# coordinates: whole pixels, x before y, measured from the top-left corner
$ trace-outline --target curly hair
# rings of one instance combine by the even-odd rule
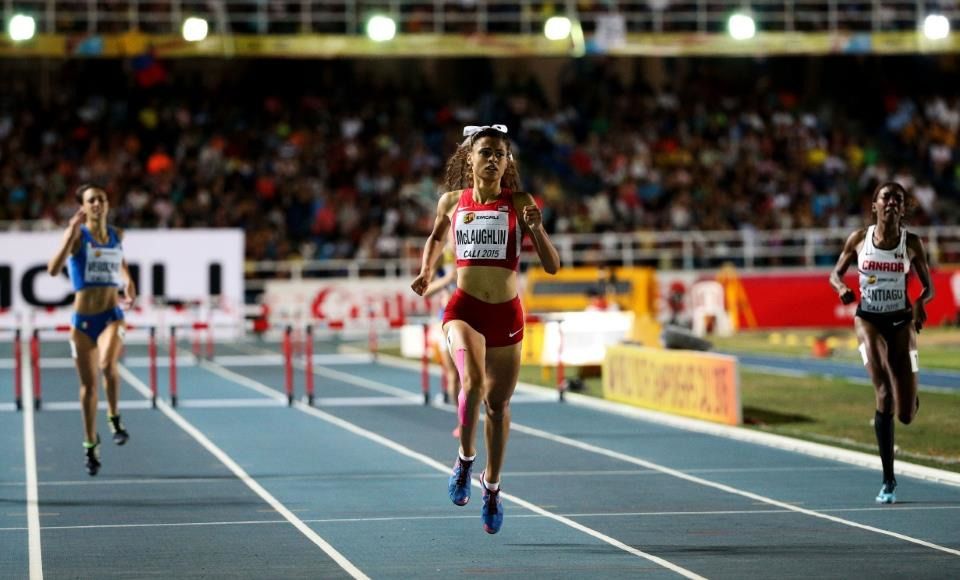
[[[474,186],[473,173],[468,163],[468,159],[474,144],[480,137],[493,137],[502,141],[507,150],[508,158],[508,164],[505,172],[501,180],[501,187],[514,191],[521,191],[522,186],[518,165],[512,154],[511,141],[501,132],[491,128],[478,132],[464,141],[446,162],[444,178],[442,182],[442,191],[456,191]]]

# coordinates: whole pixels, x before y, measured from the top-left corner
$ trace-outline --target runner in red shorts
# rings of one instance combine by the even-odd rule
[[[485,437],[487,453],[486,467],[481,477],[483,492],[482,518],[485,531],[497,534],[503,522],[503,510],[499,495],[500,477],[510,425],[509,402],[518,380],[524,324],[524,317],[518,294],[519,254],[524,233],[530,238],[545,271],[555,274],[560,266],[559,256],[543,226],[541,212],[529,193],[520,192],[520,178],[504,125],[464,128],[465,140],[447,162],[444,193],[438,204],[436,221],[424,249],[420,273],[411,286],[421,296],[430,284],[436,262],[442,253],[448,229],[454,237],[457,266],[457,289],[445,309],[443,330],[461,380],[458,414],[461,424],[460,449],[448,486],[449,497],[457,505],[466,505],[470,498],[471,472],[476,455],[475,434],[481,399],[486,405]]]

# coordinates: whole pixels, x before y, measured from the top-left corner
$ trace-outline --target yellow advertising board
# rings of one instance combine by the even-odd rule
[[[539,267],[530,268],[526,274],[523,301],[525,312],[584,311],[590,303],[589,291],[594,291],[620,310],[633,312],[638,316],[655,315],[657,294],[656,271],[651,267],[622,267],[611,269],[584,266],[580,267],[565,267],[555,274],[547,274]]]
[[[660,325],[656,322],[658,287],[655,269],[648,267],[623,267],[612,269],[584,266],[564,268],[554,275],[547,274],[539,267],[530,268],[527,272],[522,296],[524,311],[528,313],[556,313],[588,310],[591,302],[590,291],[594,292],[616,310],[633,313],[634,325],[629,338],[649,346],[659,345]],[[541,357],[541,353],[530,350],[531,356]],[[528,320],[526,333],[530,333],[531,324]]]
[[[742,416],[737,361],[735,357],[695,351],[653,349],[632,345],[618,345],[607,348],[602,374],[604,398],[654,410],[732,425],[741,424]]]
[[[0,58],[52,57],[57,58],[121,58],[152,50],[159,58],[301,58],[322,59],[352,57],[470,57],[569,56],[577,54],[577,48],[567,40],[549,41],[541,34],[401,34],[389,42],[376,42],[363,35],[319,34],[259,35],[230,35],[212,34],[200,42],[187,42],[178,34],[147,34],[132,30],[115,34],[39,34],[30,41],[14,42],[0,34]],[[832,32],[760,32],[748,42],[734,40],[727,33],[627,33],[623,43],[606,49],[606,54],[618,56],[742,56],[771,55],[955,53],[960,51],[960,38],[957,34],[941,41],[928,41],[914,30],[868,33]]]

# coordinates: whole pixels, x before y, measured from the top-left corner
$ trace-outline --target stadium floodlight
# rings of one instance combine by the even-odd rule
[[[570,19],[564,16],[552,16],[545,21],[544,28],[544,34],[547,39],[554,41],[566,39],[570,36],[572,29],[572,24]]]
[[[383,42],[392,40],[396,34],[396,23],[394,19],[388,16],[378,14],[369,18],[366,24],[366,33],[369,38],[376,42]]]
[[[189,42],[198,42],[204,40],[207,36],[209,29],[208,23],[205,18],[193,17],[187,17],[182,26],[182,37]]]
[[[754,20],[750,15],[738,12],[731,15],[728,20],[727,26],[729,35],[736,40],[748,40],[754,37],[756,32],[756,25]]]
[[[19,42],[29,40],[33,38],[36,32],[36,21],[32,16],[21,14],[15,14],[10,20],[8,24],[8,36],[15,42]]]
[[[946,39],[950,33],[951,26],[948,18],[941,14],[931,14],[925,17],[923,24],[923,32],[926,38],[934,41]]]

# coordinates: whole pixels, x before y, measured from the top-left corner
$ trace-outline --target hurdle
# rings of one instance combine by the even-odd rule
[[[313,325],[307,325],[306,330],[306,339],[304,352],[305,358],[305,387],[307,398],[307,402],[309,406],[314,406],[315,398],[315,392],[313,365]]]
[[[157,398],[158,394],[157,379],[157,368],[156,361],[157,355],[156,332],[156,328],[151,326],[149,331],[148,356],[150,362],[149,367],[149,385],[151,396],[151,408],[157,409]]]
[[[304,402],[310,406],[314,406],[318,400],[315,361],[314,343],[321,331],[339,340],[350,332],[348,322],[352,320],[378,322],[383,322],[391,329],[402,328],[403,318],[393,320],[364,318],[344,320],[309,320],[305,321],[301,318],[282,317],[271,322],[263,321],[247,321],[247,329],[252,329],[259,334],[263,334],[272,329],[281,329],[281,351],[283,360],[284,378],[283,391],[290,407],[297,399],[297,387],[300,379],[296,378],[299,370],[303,371]],[[373,326],[367,334],[371,360],[375,361],[377,357],[376,349],[377,343],[376,330]],[[425,373],[423,390],[424,396],[424,404],[429,404],[429,375]]]
[[[39,329],[33,329],[30,346],[31,367],[33,382],[34,410],[41,410],[41,398],[42,393],[40,369],[40,356],[39,333]]]
[[[14,336],[14,380],[15,402],[17,411],[23,411],[22,400],[22,357],[21,334],[21,328],[16,328]]]
[[[421,386],[424,405],[429,405],[430,389],[429,362],[429,352],[430,348],[429,333],[430,324],[427,322],[422,323],[423,333],[423,353],[421,359]],[[446,392],[445,385],[441,383],[441,391]]]
[[[34,408],[38,411],[42,409],[42,375],[41,368],[42,346],[41,335],[45,332],[52,332],[60,334],[68,333],[71,327],[68,325],[35,326],[30,331],[31,338],[29,348],[30,365],[32,377],[32,385],[34,396]],[[157,357],[156,328],[151,325],[148,336],[148,366],[152,408],[156,408],[157,400]],[[22,410],[22,376],[21,370],[22,349],[21,343],[22,329],[15,329],[14,350],[17,361],[16,365],[15,392],[17,410]],[[171,390],[173,403],[175,406],[176,382],[175,372],[171,372]],[[138,327],[127,324],[126,331],[138,330]],[[171,367],[175,369],[175,354],[171,353]],[[175,348],[175,344],[171,343],[171,347]]]
[[[144,298],[142,304],[126,311],[125,324],[126,335],[121,348],[121,361],[126,361],[128,342],[146,343],[151,407],[156,409],[159,397],[158,365],[162,338],[167,338],[163,331],[169,332],[169,366],[168,381],[169,403],[176,408],[179,402],[178,368],[180,364],[177,340],[191,332],[192,348],[196,361],[213,360],[215,352],[214,331],[218,328],[230,328],[242,331],[243,326],[214,318],[214,312],[227,312],[229,307],[217,306],[221,301],[211,302],[206,312],[202,314],[196,307],[188,311],[183,305],[201,306],[209,304],[203,300],[171,304]],[[17,319],[9,324],[0,323],[0,332],[10,331],[12,335],[14,366],[13,388],[16,410],[23,411],[23,388],[31,388],[34,395],[33,407],[37,410],[42,410],[44,369],[42,364],[44,336],[49,333],[68,334],[72,328],[69,322],[70,308],[47,307],[23,312],[14,312]],[[256,327],[264,321],[265,307],[251,323]],[[30,379],[26,375],[25,365],[29,365]],[[9,314],[8,310],[0,309],[0,315]],[[137,331],[145,331],[137,337]]]
[[[269,319],[270,312],[267,306],[259,307],[252,318],[246,317],[242,325],[212,322],[209,317],[199,321],[173,315],[174,311],[184,313],[183,306],[162,305],[145,318],[124,321],[128,340],[136,333],[143,332],[132,340],[142,345],[146,343],[147,361],[140,359],[138,365],[147,362],[150,407],[156,410],[161,394],[159,364],[163,346],[167,347],[168,374],[167,379],[168,401],[172,408],[180,405],[179,380],[182,348],[187,348],[199,366],[214,357],[213,328],[222,326],[262,335],[274,329],[282,331],[282,355],[284,368],[283,391],[290,407],[296,400],[296,371],[304,370],[304,402],[313,407],[317,401],[317,390],[315,341],[320,328],[340,340],[345,336],[362,337],[367,334],[371,358],[376,357],[378,332],[381,328],[395,329],[402,326],[403,318],[390,320],[373,316],[353,316],[345,320],[321,320],[297,318],[281,325]],[[63,310],[47,309],[43,312],[34,312],[23,327],[12,327],[15,356],[14,389],[19,411],[22,407],[24,382],[27,378],[22,366],[29,364],[32,377],[31,385],[34,395],[34,408],[41,410],[43,397],[43,337],[48,333],[69,333],[72,325],[63,323],[67,312]],[[429,403],[429,377],[427,373],[423,383],[424,405]],[[206,334],[206,348],[197,348],[200,333]],[[189,336],[187,345],[177,343]],[[24,337],[29,337],[30,345],[23,344]],[[369,331],[363,327],[364,322],[370,324]],[[351,327],[353,321],[360,324]]]
[[[439,322],[431,317],[416,316],[408,319],[404,325],[403,320],[396,322],[401,327],[401,354],[414,360],[419,359],[420,383],[423,405],[429,405],[431,397],[431,376],[430,367],[433,362],[434,342],[434,328],[439,326]],[[446,379],[444,375],[439,378],[440,383],[439,391],[443,397],[444,402],[449,402],[449,395],[446,391]],[[441,364],[444,373],[446,369]],[[444,348],[441,344],[438,348]]]
[[[169,330],[168,356],[169,360],[168,381],[168,395],[171,407],[177,408],[179,400],[178,367],[178,337],[178,330],[193,331],[192,347],[191,351],[197,364],[205,360],[212,362],[214,358],[214,349],[212,345],[213,328],[223,326],[235,327],[231,325],[218,325],[208,322],[188,322],[177,324],[170,324],[165,327]],[[156,363],[157,359],[156,338],[156,327],[151,326],[148,347],[148,353],[150,360],[151,397],[155,409],[157,396]],[[197,342],[195,338],[198,331],[207,331],[206,357],[196,348]]]
[[[12,325],[4,324],[0,324],[0,332],[6,333],[10,331],[11,335],[13,362],[12,366],[13,372],[13,380],[12,382],[14,394],[15,407],[17,411],[23,411],[23,357],[22,338],[23,334],[20,324],[20,314],[16,312],[12,312],[6,308],[0,308],[0,316],[7,316],[12,314],[15,317]]]
[[[284,331],[282,347],[284,361],[285,391],[288,402],[288,406],[292,406],[294,401],[293,353],[292,338],[293,327],[288,325]]]
[[[176,337],[176,326],[170,326],[169,351],[169,395],[171,407],[177,407],[178,397],[177,372],[176,359],[177,348]]]
[[[565,383],[565,372],[563,356],[564,354],[564,335],[562,322],[558,322],[557,325],[559,337],[558,344],[558,356],[556,378],[556,385],[559,402],[565,402],[565,397],[566,386]]]
[[[37,325],[30,328],[31,337],[29,351],[34,397],[34,407],[39,411],[42,407],[42,381],[41,364],[42,350],[41,339],[42,333],[51,332],[63,334],[70,332],[71,326],[67,324],[57,324],[55,325]],[[204,322],[198,323],[171,324],[166,327],[169,331],[168,356],[169,363],[168,382],[168,395],[171,406],[176,407],[179,401],[178,378],[178,329],[207,329],[210,325]],[[147,330],[148,371],[151,407],[156,409],[159,396],[158,377],[158,334],[156,325],[140,326],[126,322],[125,327],[127,332]],[[17,328],[14,348],[17,353],[21,352],[20,341],[21,329]],[[17,380],[15,384],[17,391],[17,400],[21,401],[21,388],[22,380]]]

